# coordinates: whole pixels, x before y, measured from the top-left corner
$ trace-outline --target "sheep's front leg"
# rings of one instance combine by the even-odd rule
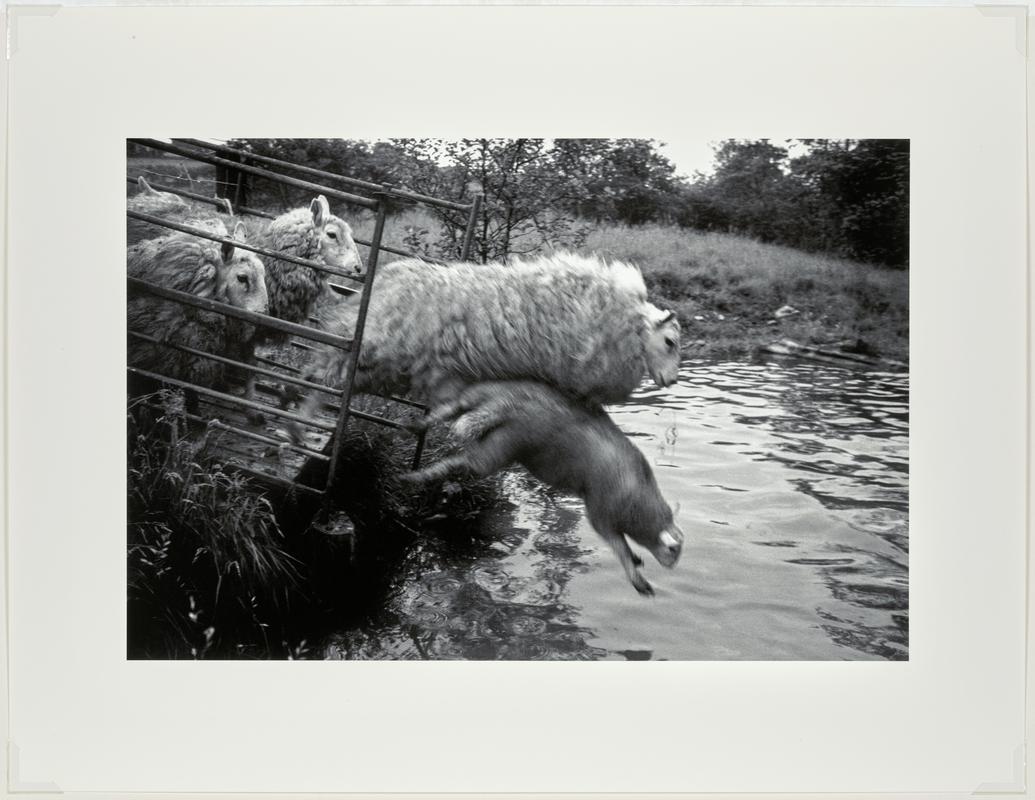
[[[461,414],[466,409],[459,399],[454,401],[445,403],[432,407],[428,414],[405,424],[411,432],[418,433],[425,431],[435,424],[449,420]]]
[[[299,416],[310,419],[315,417],[322,399],[320,391],[312,390],[300,400],[296,413]],[[285,428],[292,442],[297,445],[305,444],[305,426],[300,422],[293,420],[285,420]],[[287,410],[290,400],[285,394],[281,394],[281,410]]]
[[[278,405],[281,410],[288,410],[292,402],[297,402],[302,400],[303,394],[300,387],[286,382],[279,384],[277,393]]]
[[[600,533],[612,549],[617,557],[629,581],[640,594],[646,596],[654,596],[654,590],[650,583],[643,577],[638,568],[643,562],[632,552],[623,534],[612,532]]]
[[[256,393],[255,391],[256,377],[255,373],[249,373],[247,377],[243,388],[241,392],[241,397],[246,400],[256,402]],[[261,425],[265,423],[266,417],[264,413],[257,409],[249,408],[246,411],[246,416],[250,423],[254,425]]]

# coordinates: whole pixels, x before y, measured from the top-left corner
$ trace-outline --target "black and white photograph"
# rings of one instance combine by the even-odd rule
[[[134,138],[126,140],[127,398],[126,653],[129,659],[432,660],[904,661],[909,659],[910,139],[706,138],[657,138]]]
[[[1031,344],[1029,103],[1035,90],[1025,8],[996,6],[511,2],[35,4],[3,9],[8,124],[0,167],[4,252],[4,526],[0,691],[7,734],[0,794],[80,797],[323,796],[896,797],[1025,796],[1032,711]]]

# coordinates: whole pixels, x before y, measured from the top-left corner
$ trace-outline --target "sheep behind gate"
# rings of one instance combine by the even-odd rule
[[[248,311],[264,313],[268,306],[263,264],[254,254],[228,244],[220,244],[181,233],[173,233],[158,239],[144,241],[130,248],[127,254],[127,270],[129,275],[158,285],[226,303]],[[223,315],[149,295],[130,297],[127,307],[129,329],[149,335],[159,340],[244,361],[250,358],[255,326]],[[223,364],[131,336],[128,342],[128,361],[131,366],[211,388],[222,389],[235,382],[247,380]],[[213,226],[213,233],[226,237],[228,231]],[[196,396],[189,392],[188,401],[194,409],[197,404]],[[242,235],[239,227],[234,236],[240,241]]]
[[[362,262],[349,225],[342,219],[331,214],[326,198],[320,194],[308,207],[298,208],[281,215],[271,222],[255,227],[250,237],[257,246],[324,264],[337,269],[358,274],[362,271]],[[270,315],[291,322],[306,323],[320,297],[330,292],[326,274],[312,268],[269,257],[262,257],[265,263]],[[286,337],[263,331],[263,338],[274,341],[284,341]]]

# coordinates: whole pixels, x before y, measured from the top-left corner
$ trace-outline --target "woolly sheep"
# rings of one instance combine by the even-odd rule
[[[220,244],[181,233],[173,233],[161,238],[142,242],[128,249],[127,274],[158,285],[226,303],[248,311],[264,313],[269,306],[263,264],[254,254],[228,244]],[[221,315],[141,293],[128,302],[128,328],[161,340],[240,360],[250,358],[250,343],[254,334],[252,325]],[[229,382],[242,379],[217,362],[131,337],[128,343],[130,365],[167,376],[212,388],[223,388]],[[212,231],[224,237],[229,234],[221,224]],[[239,225],[233,237],[243,242]],[[197,397],[187,396],[193,407]]]
[[[127,199],[127,209],[176,222],[210,228],[215,224],[223,225],[221,221],[212,216],[213,209],[191,203],[173,193],[155,190],[141,175],[138,179],[139,192]],[[158,238],[171,232],[166,228],[130,218],[127,221],[127,244],[131,246],[146,240]],[[222,212],[233,216],[229,200],[223,199]]]
[[[638,569],[643,562],[631,552],[626,536],[651,552],[661,565],[672,568],[680,557],[683,535],[674,521],[673,512],[661,494],[648,461],[599,406],[583,406],[545,385],[526,381],[482,382],[465,389],[456,400],[435,408],[423,425],[453,420],[453,433],[465,443],[459,453],[406,476],[413,482],[439,480],[460,472],[483,478],[517,462],[526,468],[533,476],[556,489],[577,495],[585,502],[589,522],[614,551],[631,583],[644,596],[654,591]]]
[[[648,302],[642,275],[635,266],[564,252],[511,263],[434,265],[413,258],[386,264],[375,278],[361,350],[355,390],[402,394],[414,390],[436,402],[454,395],[465,385],[491,379],[531,379],[547,383],[574,397],[596,404],[622,402],[639,385],[646,370],[660,387],[673,383],[678,377],[680,328],[673,312],[663,312]],[[342,384],[350,354],[329,347],[320,349],[304,377],[338,386]],[[359,303],[358,295],[328,308],[322,325],[333,332],[351,336]],[[318,399],[311,396],[302,408],[309,415]]]
[[[340,218],[331,214],[327,200],[320,194],[308,207],[298,208],[281,215],[264,227],[253,231],[252,238],[257,246],[314,261],[342,270],[360,274],[362,263],[349,225]],[[306,323],[321,295],[330,292],[326,274],[308,267],[264,256],[270,315],[290,322]],[[280,339],[284,336],[273,336],[269,338]]]

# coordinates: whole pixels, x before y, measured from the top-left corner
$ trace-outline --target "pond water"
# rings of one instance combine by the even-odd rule
[[[448,530],[419,541],[404,558],[382,605],[356,627],[332,637],[323,652],[329,658],[544,659],[824,659],[908,659],[908,375],[789,360],[756,363],[688,361],[678,384],[664,391],[645,384],[629,403],[609,409],[617,423],[647,455],[665,497],[680,504],[677,519],[686,535],[682,558],[672,571],[664,569],[644,552],[644,574],[656,590],[655,598],[640,597],[626,579],[615,557],[585,520],[581,502],[546,489],[519,470],[502,476],[506,502],[482,519],[476,535],[450,546]]]

